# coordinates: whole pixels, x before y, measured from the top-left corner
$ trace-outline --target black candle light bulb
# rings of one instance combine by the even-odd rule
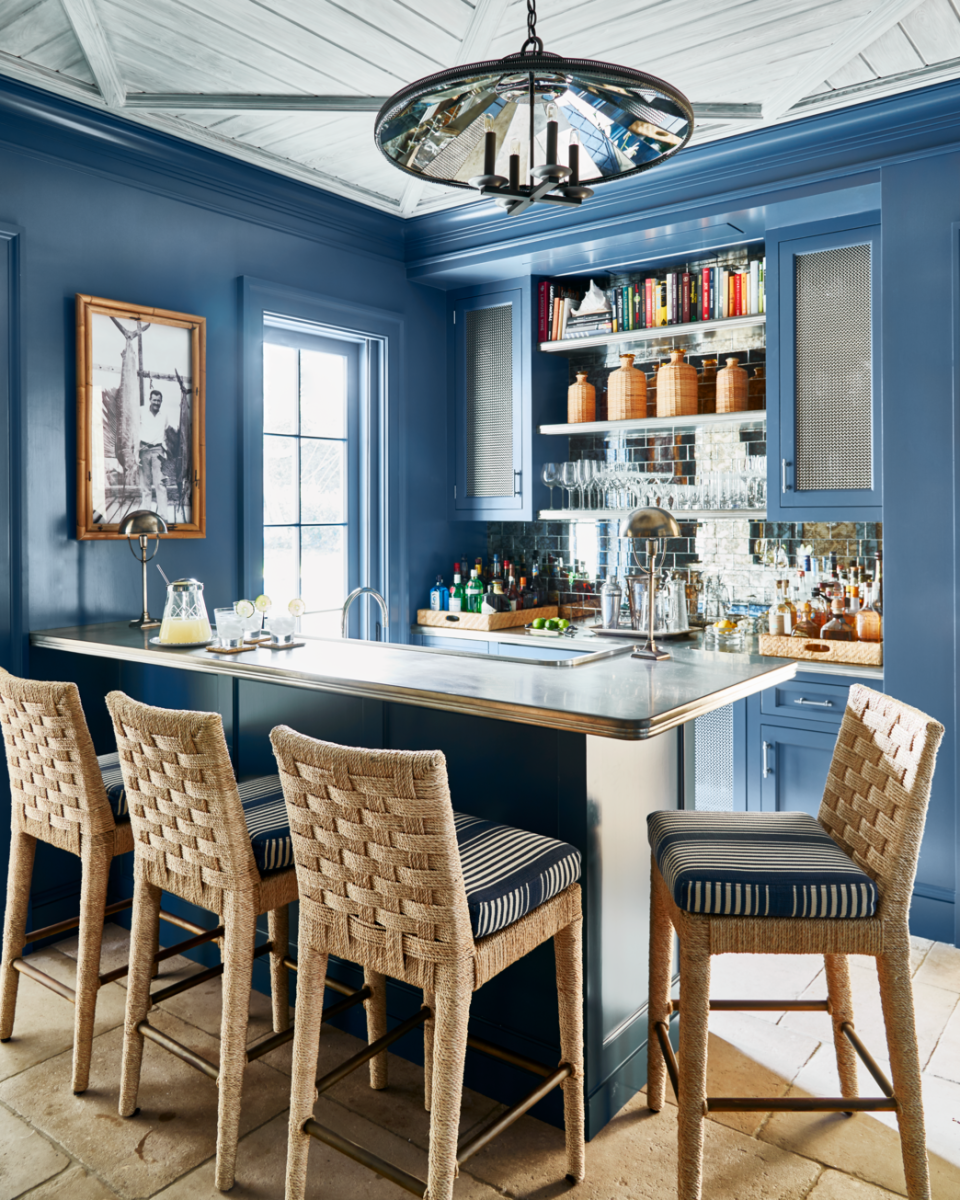
[[[484,174],[490,176],[495,175],[496,155],[496,131],[489,129],[485,132],[484,149]]]

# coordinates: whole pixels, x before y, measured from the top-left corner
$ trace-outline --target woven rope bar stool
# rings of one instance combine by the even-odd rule
[[[656,813],[647,819],[653,854],[650,959],[650,1037],[648,1045],[648,1104],[655,1111],[662,1109],[667,1074],[677,1095],[679,1111],[678,1200],[700,1200],[702,1179],[703,1118],[718,1111],[897,1112],[908,1200],[931,1200],[910,965],[909,907],[935,762],[944,727],[919,711],[858,684],[850,691],[817,820],[802,813]],[[706,1095],[708,1014],[710,1010],[822,1010],[831,1016],[842,1096],[829,1098],[759,1098],[711,1097]],[[823,954],[828,994],[826,1000],[710,1001],[710,955],[723,953]],[[855,1032],[847,957],[850,953],[876,957],[893,1084],[869,1054]],[[859,1097],[856,1058],[860,1057],[884,1095]],[[673,931],[680,942],[680,1001],[670,1001]],[[671,1012],[680,1012],[679,1060],[674,1054],[667,1032]]]
[[[130,973],[126,1005],[119,1112],[124,1117],[136,1116],[144,1038],[150,1039],[218,1083],[216,1187],[225,1192],[234,1182],[243,1077],[246,1064],[291,1039],[288,1002],[288,933],[288,903],[297,899],[297,879],[292,866],[261,872],[255,857],[256,835],[235,781],[219,714],[159,709],[137,702],[117,691],[106,696],[115,730],[132,823],[135,873]],[[190,979],[189,986],[223,973],[223,998],[219,1068],[153,1027],[147,1019],[150,1006],[184,989],[177,984],[150,995],[151,960],[156,942],[161,893],[165,890],[218,915],[221,923],[207,937],[219,939],[223,963]],[[253,958],[269,952],[274,1035],[247,1052],[246,1041]],[[256,918],[267,913],[269,942],[255,949]],[[273,829],[267,847],[286,840],[286,829]]]
[[[96,757],[76,684],[18,679],[0,668],[0,728],[3,734],[11,791],[11,838],[0,984],[0,1041],[7,1042],[13,1036],[19,978],[22,973],[75,1004],[72,1090],[78,1094],[87,1089],[97,996],[100,986],[127,975],[127,965],[100,974],[101,943],[104,919],[133,905],[130,899],[106,905],[109,870],[114,856],[132,851],[133,840],[117,753]],[[27,932],[26,926],[36,844],[40,840],[81,858],[81,895],[79,916]],[[63,984],[21,957],[25,945],[79,927],[76,989]],[[204,933],[199,927],[164,913],[163,918],[196,934]],[[164,958],[184,948],[184,943],[162,952]]]
[[[584,1133],[581,925],[578,852],[564,843],[453,813],[442,753],[354,749],[321,742],[279,726],[271,734],[286,799],[300,892],[298,1015],[294,1049],[286,1186],[286,1200],[303,1200],[311,1136],[332,1146],[414,1194],[432,1200],[451,1200],[458,1167],[556,1086],[563,1086],[568,1178],[578,1182],[584,1177]],[[431,1113],[428,1176],[426,1184],[320,1125],[312,1115],[317,1095],[369,1060],[372,1088],[387,1086],[387,1046],[421,1024],[425,1032],[425,1106]],[[561,1063],[554,1070],[467,1035],[471,994],[486,981],[551,937],[554,941],[560,1016]],[[372,996],[367,1002],[369,1047],[315,1082],[324,976],[330,953],[362,965]],[[468,1045],[539,1073],[541,1084],[479,1134],[457,1146],[465,1056]],[[423,1008],[390,1032],[386,1033],[385,975],[424,989]],[[528,863],[523,883],[510,878],[506,858]],[[479,876],[496,877],[500,865],[500,887],[483,886]]]

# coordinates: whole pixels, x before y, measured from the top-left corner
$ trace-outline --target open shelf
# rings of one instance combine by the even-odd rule
[[[542,352],[555,353],[569,353],[586,348],[619,344],[629,344],[655,340],[669,339],[694,333],[753,327],[766,324],[766,314],[754,314],[747,316],[732,317],[611,333],[594,334],[583,337],[541,342],[538,347]]]
[[[628,420],[541,425],[538,432],[547,435],[564,435],[606,433],[624,433],[641,432],[646,430],[711,428],[720,425],[740,425],[766,422],[766,410],[753,410],[744,412],[684,416],[643,418]]]
[[[632,510],[626,509],[546,509],[539,511],[537,519],[541,521],[575,522],[580,521],[612,521],[626,518]],[[699,520],[747,519],[755,521],[762,521],[766,519],[766,509],[733,509],[701,510],[670,510],[672,515],[680,522]]]

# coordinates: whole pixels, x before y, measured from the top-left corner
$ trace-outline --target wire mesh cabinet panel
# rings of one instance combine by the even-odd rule
[[[455,463],[453,507],[455,515],[488,519],[500,515],[517,517],[523,507],[522,342],[522,296],[520,290],[507,290],[458,301],[452,305],[455,387]]]
[[[881,515],[881,450],[879,317],[880,226],[864,225],[779,242],[777,294],[779,371],[778,439],[771,444],[770,497],[783,516],[802,510],[813,519],[879,519]],[[780,453],[774,460],[773,445]]]

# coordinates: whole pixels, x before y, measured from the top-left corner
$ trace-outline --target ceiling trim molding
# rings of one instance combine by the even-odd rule
[[[114,54],[108,40],[105,29],[94,6],[94,0],[59,0],[64,10],[104,100],[111,108],[123,107],[126,91]]]
[[[789,118],[810,115],[815,112],[838,108],[960,78],[960,58],[953,58],[933,65],[875,79],[804,97],[785,115]]]

